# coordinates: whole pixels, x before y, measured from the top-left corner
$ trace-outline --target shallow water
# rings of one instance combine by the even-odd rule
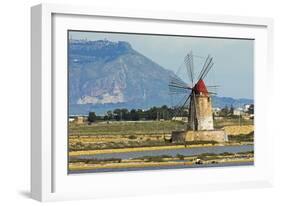
[[[189,156],[198,155],[204,153],[213,153],[217,154],[226,152],[233,153],[252,151],[254,150],[254,146],[252,145],[239,145],[235,146],[220,146],[208,147],[188,148],[174,149],[168,150],[170,149],[149,151],[129,152],[115,153],[107,154],[85,155],[77,156],[77,158],[82,159],[100,159],[117,158],[124,159],[139,158],[145,156],[156,156],[167,155],[175,157],[175,156],[180,155]]]

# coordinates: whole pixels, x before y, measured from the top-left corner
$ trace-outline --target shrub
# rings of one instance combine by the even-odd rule
[[[179,154],[178,154],[175,156],[181,160],[184,160],[184,157],[186,156]]]
[[[138,138],[134,135],[131,135],[127,138],[132,139],[136,139]]]

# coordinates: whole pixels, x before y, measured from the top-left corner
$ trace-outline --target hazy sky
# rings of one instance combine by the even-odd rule
[[[183,62],[185,55],[192,50],[193,54],[199,56],[194,58],[194,67],[195,72],[199,73],[202,67],[204,60],[209,54],[213,57],[214,65],[210,71],[206,79],[206,85],[221,85],[216,91],[218,96],[222,96],[238,98],[253,98],[253,54],[254,40],[234,39],[213,38],[168,36],[148,35],[125,34],[111,33],[87,32],[72,32],[70,34],[70,38],[75,39],[99,40],[106,39],[110,41],[128,41],[134,49],[151,59],[166,69],[171,70],[178,74],[183,68],[179,69]]]

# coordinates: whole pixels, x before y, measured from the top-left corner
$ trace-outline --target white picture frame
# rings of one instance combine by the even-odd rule
[[[144,11],[138,11],[103,8],[49,4],[41,4],[31,8],[31,76],[32,81],[31,88],[32,97],[31,102],[32,115],[31,144],[31,198],[41,201],[76,199],[162,193],[171,193],[195,191],[208,191],[216,189],[236,189],[248,187],[262,187],[273,186],[273,133],[269,129],[269,124],[267,110],[272,103],[272,96],[269,90],[266,100],[260,95],[266,90],[260,83],[271,85],[271,79],[273,75],[273,19],[266,18],[192,14],[186,13],[164,13]],[[134,172],[126,172],[110,174],[67,175],[67,159],[65,130],[66,122],[65,116],[66,108],[64,108],[67,91],[65,85],[66,74],[64,69],[66,64],[66,43],[64,39],[65,31],[71,28],[90,30],[94,25],[98,30],[109,31],[113,30],[141,32],[166,33],[167,25],[174,29],[170,34],[174,32],[189,32],[180,29],[186,25],[193,26],[193,35],[210,36],[244,37],[255,38],[255,109],[255,159],[255,166],[249,167],[207,168]],[[118,21],[118,29],[114,21]],[[157,23],[157,30],[154,28]]]

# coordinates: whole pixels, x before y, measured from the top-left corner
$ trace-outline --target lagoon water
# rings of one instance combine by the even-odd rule
[[[125,152],[119,153],[103,154],[89,155],[85,155],[79,156],[79,159],[100,159],[117,158],[124,159],[139,158],[145,156],[158,156],[167,155],[175,157],[175,156],[180,155],[189,156],[198,155],[204,153],[213,153],[217,154],[226,152],[233,153],[252,151],[254,150],[254,146],[252,145],[239,145],[235,146],[220,146],[208,147],[188,148],[176,149],[166,150],[143,151],[137,152]]]
[[[80,156],[77,158],[82,159],[98,159],[117,158],[126,159],[137,158],[145,156],[155,156],[168,155],[174,157],[178,155],[190,156],[197,155],[205,153],[215,153],[217,154],[226,152],[233,153],[253,151],[255,147],[252,145],[239,145],[235,146],[221,146],[207,147],[189,148],[166,150],[147,151],[137,152],[129,152],[108,154],[86,155]],[[124,168],[103,168],[92,170],[86,170],[68,171],[69,174],[93,173],[108,172],[136,171],[154,170],[165,169],[178,169],[191,168],[214,167],[240,166],[245,166],[254,165],[254,162],[233,162],[229,163],[225,162],[227,163],[207,164],[181,165],[171,166],[144,167]]]

